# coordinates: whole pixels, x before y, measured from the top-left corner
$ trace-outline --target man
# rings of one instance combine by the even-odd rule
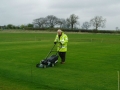
[[[68,38],[66,34],[64,34],[64,32],[62,30],[58,29],[57,34],[54,41],[54,44],[57,44],[57,50],[61,59],[61,64],[65,63],[66,54],[67,50],[67,46]]]

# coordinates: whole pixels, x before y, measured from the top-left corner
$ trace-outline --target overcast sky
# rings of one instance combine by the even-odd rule
[[[42,17],[45,17],[49,15],[53,15],[59,18],[64,18],[64,19],[68,18],[71,14],[74,14],[78,16],[79,18],[80,26],[82,26],[82,23],[87,21],[88,22],[93,18],[96,16],[101,16],[107,20],[105,30],[115,30],[116,27],[119,27],[120,30],[120,0],[0,0],[0,25],[5,25],[9,24],[18,25],[32,23],[34,19]]]

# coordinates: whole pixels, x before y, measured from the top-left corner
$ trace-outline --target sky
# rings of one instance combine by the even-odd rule
[[[71,14],[74,14],[78,16],[79,18],[78,22],[79,20],[80,26],[78,27],[81,27],[84,22],[88,22],[93,18],[96,16],[102,16],[104,20],[105,18],[106,20],[105,28],[102,29],[106,30],[115,30],[117,26],[120,30],[120,0],[0,0],[0,26],[5,25],[12,24],[18,26],[23,24],[26,25],[33,22],[33,20],[38,18],[45,17],[49,15],[53,15],[59,18],[65,18],[63,19],[69,18]],[[99,28],[101,29],[103,28]]]

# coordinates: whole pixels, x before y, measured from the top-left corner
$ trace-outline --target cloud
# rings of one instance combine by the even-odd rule
[[[0,4],[1,5],[0,12],[2,12],[0,18],[2,21],[0,24],[3,23],[4,25],[4,23],[8,24],[11,23],[16,24],[20,24],[31,23],[33,19],[37,18],[41,16],[43,12],[46,7],[45,7],[44,3],[47,4],[46,2],[43,2],[43,0],[36,0],[36,2],[32,0],[31,1],[29,0],[2,0],[2,2],[1,0],[2,4]]]
[[[0,25],[12,24],[17,25],[32,23],[34,19],[42,17],[45,17],[49,15],[53,15],[59,18],[68,18],[71,14],[75,14],[75,15],[79,16],[79,20],[81,24],[81,26],[83,22],[88,21],[92,18],[96,16],[101,16],[107,20],[106,25],[106,29],[115,29],[116,26],[120,26],[119,22],[120,14],[119,10],[120,6],[120,1],[118,0],[1,0],[0,7],[0,13],[1,11],[0,18]]]

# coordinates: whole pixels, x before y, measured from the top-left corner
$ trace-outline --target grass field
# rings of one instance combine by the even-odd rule
[[[118,77],[117,73],[120,69],[120,35],[110,34],[89,34],[67,33],[68,37],[69,37],[68,50],[66,59],[66,63],[61,65],[59,62],[60,62],[60,57],[58,62],[55,67],[50,67],[45,69],[41,68],[36,68],[36,64],[43,59],[44,59],[53,45],[53,41],[55,37],[56,33],[14,33],[10,32],[12,33],[0,33],[0,90],[117,90],[118,86]]]

